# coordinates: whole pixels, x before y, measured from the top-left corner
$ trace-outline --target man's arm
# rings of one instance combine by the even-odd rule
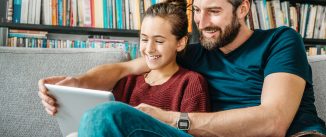
[[[114,85],[122,78],[128,75],[135,74],[140,74],[149,71],[149,69],[143,57],[137,59],[126,62],[119,63],[113,64],[107,64],[98,66],[91,69],[84,74],[80,76],[77,77],[78,80],[80,85],[78,86],[85,88],[95,89],[104,90],[108,90],[113,89]]]
[[[210,133],[219,136],[285,136],[286,132],[290,125],[296,113],[300,103],[303,93],[305,85],[305,80],[295,75],[287,73],[274,73],[267,76],[264,82],[261,100],[261,105],[255,107],[251,107],[218,112],[211,114],[208,113],[204,114],[189,114],[190,118],[192,121],[191,129],[189,133],[196,135],[200,135],[204,133]]]
[[[209,113],[189,113],[189,117],[191,121],[189,133],[196,136],[250,136],[248,137],[257,136],[285,136],[286,133],[297,111],[302,98],[305,85],[305,80],[295,75],[287,73],[274,73],[269,75],[265,78],[263,88],[262,90],[261,105],[252,107]],[[157,118],[162,121],[174,126],[179,116],[178,112],[165,111],[148,105],[140,104],[142,105],[135,107]]]

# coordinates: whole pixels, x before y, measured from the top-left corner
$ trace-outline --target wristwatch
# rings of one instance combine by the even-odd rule
[[[181,111],[179,119],[177,121],[177,128],[180,130],[187,132],[190,128],[190,121],[188,115],[188,113],[182,113]]]

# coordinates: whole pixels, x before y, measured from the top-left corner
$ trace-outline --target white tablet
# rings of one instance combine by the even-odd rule
[[[45,84],[46,88],[50,91],[48,92],[55,97],[59,106],[58,109],[58,113],[54,116],[57,121],[60,127],[63,136],[67,136],[69,134],[73,132],[77,132],[81,118],[84,112],[98,104],[103,103],[109,101],[114,101],[114,97],[112,93],[113,92],[105,91],[95,90],[79,88],[63,86],[53,85],[49,84]]]

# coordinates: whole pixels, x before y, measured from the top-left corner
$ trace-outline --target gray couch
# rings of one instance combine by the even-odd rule
[[[22,136],[31,137],[43,137],[47,136],[52,137],[61,136],[61,135],[57,122],[45,112],[38,96],[37,95],[37,81],[41,78],[54,75],[77,75],[83,73],[94,66],[105,63],[112,63],[127,60],[126,55],[121,53],[119,50],[97,49],[36,49],[14,48],[8,48],[0,47],[0,137],[18,137]],[[309,59],[314,73],[314,77],[316,104],[319,115],[326,121],[326,70],[326,56],[317,56]]]

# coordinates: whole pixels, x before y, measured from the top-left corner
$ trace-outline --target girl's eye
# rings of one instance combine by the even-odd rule
[[[142,42],[147,42],[149,40],[145,39],[141,39]]]

